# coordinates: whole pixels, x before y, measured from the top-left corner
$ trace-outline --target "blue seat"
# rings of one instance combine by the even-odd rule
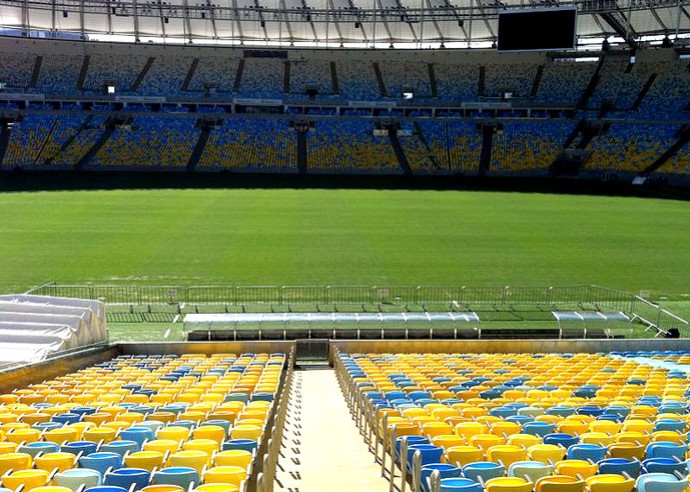
[[[187,491],[191,483],[198,485],[200,482],[200,477],[198,472],[194,468],[186,467],[171,467],[169,468],[162,468],[154,473],[151,480],[152,484],[159,485],[176,485],[181,487]]]
[[[596,444],[584,443],[579,443],[568,447],[567,454],[568,459],[586,460],[593,462],[598,462],[604,459],[608,451],[607,448]]]
[[[415,444],[431,444],[429,440],[425,437],[412,435],[413,436],[401,436],[396,438],[395,447],[395,460],[400,462],[400,454],[403,441],[406,440],[408,444],[408,447]]]
[[[73,413],[65,413],[61,414],[57,414],[52,416],[51,421],[54,422],[65,425],[79,422],[81,419],[81,415]]]
[[[145,427],[139,427],[135,426],[127,429],[123,429],[120,433],[120,438],[123,440],[135,441],[141,446],[146,440],[155,440],[155,433],[152,429]]]
[[[458,478],[461,474],[461,469],[453,465],[444,463],[431,463],[423,466],[422,465],[420,477],[421,487],[424,492],[431,492],[427,481],[435,470],[439,472],[440,479],[451,478]]]
[[[560,446],[566,448],[579,443],[579,437],[573,436],[569,434],[565,433],[555,433],[551,434],[548,434],[543,437],[543,444],[550,444]]]
[[[470,479],[464,478],[446,478],[440,480],[440,492],[483,492],[483,488],[482,485]]]
[[[114,486],[107,486],[104,485],[100,486],[92,487],[85,489],[85,492],[129,492],[128,490],[122,487]]]
[[[97,443],[90,441],[74,441],[62,445],[60,451],[70,453],[76,455],[82,454],[83,455],[88,455],[96,452],[98,447]]]
[[[222,450],[245,450],[251,452],[258,448],[258,444],[256,441],[249,439],[232,439],[223,441]]]
[[[680,461],[684,460],[686,454],[688,450],[688,446],[684,444],[682,445],[671,442],[661,441],[653,442],[647,445],[646,450],[646,458],[658,458],[662,457],[667,458],[673,458]]]
[[[80,457],[79,460],[79,467],[92,469],[100,472],[103,477],[108,470],[122,468],[123,460],[123,456],[117,453],[109,452],[97,452],[89,455]]]
[[[555,429],[555,424],[547,422],[537,421],[532,421],[524,424],[522,430],[523,433],[532,435],[544,438],[547,435],[552,434]]]
[[[626,474],[633,478],[637,477],[640,473],[641,465],[639,461],[635,460],[630,460],[623,458],[608,458],[598,462],[599,469],[598,474],[616,474],[621,475]]]
[[[52,442],[42,441],[38,441],[34,442],[20,445],[17,452],[24,453],[28,454],[35,458],[39,453],[45,454],[48,453],[58,452],[60,448],[58,444]]]
[[[686,463],[683,461],[678,461],[672,458],[665,458],[662,457],[658,458],[653,458],[647,459],[642,462],[642,473],[665,473],[673,475],[682,475],[686,474]]]
[[[479,483],[481,481],[485,482],[491,479],[504,476],[506,472],[505,466],[492,462],[481,461],[467,464],[462,469],[462,473],[464,477]]]
[[[665,431],[684,432],[686,425],[685,421],[672,419],[659,419],[654,422],[654,431]]]
[[[554,466],[537,461],[517,461],[509,465],[508,472],[508,476],[513,477],[525,478],[531,482],[535,482],[540,478],[553,475],[554,473]]]
[[[685,492],[688,484],[686,479],[679,480],[678,477],[664,473],[651,473],[640,475],[636,482],[636,486],[637,492]]]
[[[414,455],[419,451],[421,454],[421,466],[440,462],[444,452],[443,448],[434,445],[418,443],[419,444],[413,444],[408,447],[407,454],[407,460],[408,468],[411,468]]]
[[[123,456],[128,452],[135,452],[141,450],[141,446],[138,442],[134,441],[126,440],[121,440],[119,441],[114,441],[102,445],[99,451],[106,452],[110,452],[119,454]]]
[[[150,473],[148,470],[137,468],[121,468],[107,473],[104,478],[104,485],[111,485],[124,488],[129,490],[132,485],[136,488],[133,490],[138,490],[148,485],[150,480]]]

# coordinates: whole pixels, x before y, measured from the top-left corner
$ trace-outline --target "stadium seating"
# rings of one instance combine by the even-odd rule
[[[285,67],[285,61],[281,59],[246,58],[238,94],[244,97],[265,98],[282,98]]]
[[[204,490],[205,484],[223,483],[225,492],[240,491],[243,483],[262,458],[256,451],[266,436],[285,361],[283,354],[218,354],[209,356],[189,355],[122,356],[70,374],[0,395],[0,411],[1,419],[0,444],[6,445],[0,457],[1,483],[9,489],[39,490],[49,484],[49,490],[74,492],[86,489],[95,492],[109,490],[152,491]],[[43,449],[48,446],[41,454],[29,449]],[[202,461],[196,462],[191,457],[199,455]]]
[[[685,397],[688,375],[672,367],[688,363],[687,353],[620,352],[608,354],[340,354],[337,372],[355,412],[364,411],[364,432],[374,432],[383,444],[383,466],[399,466],[404,480],[411,475],[413,485],[429,490],[421,477],[430,478],[434,469],[440,470],[440,490],[494,490],[505,489],[532,491],[632,491],[637,479],[638,492],[648,484],[657,491],[687,488],[687,430]],[[666,421],[679,424],[669,432],[658,430]]]
[[[562,150],[566,140],[575,127],[574,123],[557,123],[556,122],[511,122],[504,125],[503,132],[494,136],[491,169],[492,171],[516,173],[538,169],[546,169],[554,160]]]
[[[308,163],[309,169],[325,173],[354,171],[365,172],[401,172],[399,164],[387,136],[373,136],[374,126],[371,122],[356,120],[319,121],[315,129],[309,132],[308,137],[310,159]]]
[[[94,156],[90,164],[94,166],[125,166],[183,168],[186,166],[199,134],[199,130],[194,128],[194,118],[159,118],[143,116],[134,119],[128,127],[115,130],[108,140]]]
[[[680,127],[673,125],[650,124],[646,125],[629,123],[627,124],[615,124],[604,134],[594,138],[591,144],[592,153],[586,165],[588,169],[642,171],[664,153],[675,141],[674,135]]]
[[[306,94],[307,87],[311,87],[316,89],[320,95],[328,95],[333,93],[333,88],[330,64],[330,61],[312,60],[308,61],[304,60],[295,60],[291,62],[290,77],[290,92],[293,94],[298,94],[302,95]]]
[[[287,121],[267,118],[236,118],[225,120],[220,128],[212,130],[205,150],[199,163],[199,168],[228,169],[263,172],[296,170],[296,139],[294,131],[290,129]]]
[[[308,173],[399,173],[404,162],[417,174],[478,173],[484,137],[481,130],[487,119],[499,129],[492,137],[491,155],[483,162],[490,174],[546,173],[579,121],[597,122],[604,130],[583,145],[570,142],[587,160],[581,168],[588,177],[611,171],[624,176],[645,171],[680,138],[683,122],[687,120],[689,74],[685,63],[663,53],[630,64],[627,57],[607,53],[602,61],[577,63],[569,59],[527,60],[523,63],[492,58],[487,61],[438,56],[430,62],[412,57],[381,58],[329,56],[328,52],[272,57],[235,52],[231,55],[160,52],[109,55],[97,50],[89,54],[20,54],[0,51],[0,79],[4,92],[36,95],[25,102],[14,96],[0,102],[0,109],[22,112],[12,129],[2,160],[3,168],[71,168],[78,164],[94,168],[182,168],[189,162],[204,125],[191,115],[183,118],[182,113],[216,114],[248,113],[230,121],[217,120],[197,163],[198,170],[235,170],[245,172],[298,172],[297,135],[279,113],[291,118],[304,117],[313,122],[305,149]],[[671,180],[688,174],[687,150],[682,148],[657,170]],[[375,137],[372,130],[383,125],[398,126],[400,149],[384,135]],[[598,66],[599,79],[583,110],[576,109]],[[285,105],[260,100],[254,108],[243,99],[285,100]],[[104,100],[106,82],[115,86],[115,97]],[[413,101],[403,101],[402,94],[413,90]],[[304,104],[309,88],[314,104]],[[68,98],[58,103],[49,99],[55,95]],[[510,92],[514,101],[497,100]],[[653,81],[646,94],[642,87]]]

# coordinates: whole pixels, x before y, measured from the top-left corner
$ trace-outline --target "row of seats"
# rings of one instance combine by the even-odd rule
[[[41,63],[37,64],[38,54],[3,51],[0,55],[0,78],[6,80],[8,89],[67,95],[101,94],[106,84],[114,85],[117,91],[141,95],[198,97],[208,92],[211,97],[226,97],[232,93],[240,96],[266,98],[305,97],[306,88],[316,88],[320,97],[330,98],[335,95],[353,100],[376,100],[384,97],[401,98],[404,92],[413,92],[418,99],[434,97],[440,100],[478,101],[483,97],[499,97],[505,93],[536,102],[572,106],[577,104],[595,72],[597,63],[575,63],[569,62],[479,63],[436,62],[430,65],[425,59],[371,61],[348,58],[319,59],[247,58],[243,60],[215,55],[198,58],[188,55],[90,54],[87,62],[84,55],[41,54]],[[620,110],[631,110],[639,94],[652,75],[657,76],[648,95],[642,102],[639,111],[679,112],[688,103],[684,90],[690,77],[683,62],[678,60],[652,61],[641,60],[629,69],[627,61],[608,59],[603,63],[597,84],[590,100],[590,107],[597,109],[607,100]],[[35,85],[32,85],[33,70],[39,66]],[[85,69],[79,88],[81,68]]]
[[[376,425],[391,444],[392,458],[408,473],[413,473],[415,460],[419,460],[423,487],[427,486],[426,479],[438,470],[441,491],[548,492],[631,492],[636,485],[639,491],[680,492],[688,486],[688,398],[690,387],[686,373],[620,355],[579,354],[342,354],[340,360],[353,391],[363,397],[376,421]]]
[[[253,467],[261,457],[257,455],[268,428],[285,360],[284,354],[216,354],[209,356],[189,354],[156,356],[122,356],[76,372],[0,395],[0,482],[8,490],[34,490],[38,492],[119,492],[143,490],[147,492],[180,492],[194,489],[200,492],[229,492],[242,490]]]
[[[288,120],[255,117],[228,119],[211,131],[197,167],[254,171],[297,170],[297,132],[292,129]],[[118,125],[88,163],[93,166],[121,167],[182,168],[187,165],[201,133],[194,117],[159,117],[143,114],[133,118],[128,125]],[[8,167],[52,166],[74,166],[107,131],[105,115],[59,114],[36,113],[27,115],[12,128],[4,163]],[[318,120],[307,136],[307,168],[323,172],[347,172],[352,170],[383,173],[400,171],[397,157],[387,136],[374,136],[375,123],[364,119]],[[410,166],[414,171],[432,173],[462,172],[477,173],[482,146],[482,134],[474,121],[422,121],[403,123],[399,141]],[[642,171],[652,164],[674,144],[678,137],[679,126],[675,124],[616,123],[592,140],[587,149],[590,154],[584,168],[602,171]],[[510,121],[493,138],[490,170],[499,174],[546,170],[559,155],[575,127],[574,123],[551,121]],[[687,173],[690,147],[685,146],[658,171]]]

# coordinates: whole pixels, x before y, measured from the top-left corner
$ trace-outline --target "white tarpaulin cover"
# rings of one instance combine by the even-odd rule
[[[61,350],[67,350],[107,341],[107,330],[104,304],[99,301],[26,295],[2,295],[0,299],[0,365],[21,362],[35,362]]]

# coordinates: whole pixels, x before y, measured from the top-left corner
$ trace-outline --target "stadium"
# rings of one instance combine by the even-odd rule
[[[687,492],[690,476],[690,289],[690,4],[685,0],[219,0],[0,0],[0,492]]]

